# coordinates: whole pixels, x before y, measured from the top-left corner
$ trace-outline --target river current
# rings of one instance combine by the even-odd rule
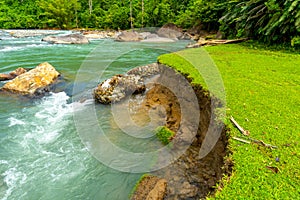
[[[97,114],[103,130],[107,131],[114,130],[113,134],[117,136],[122,134],[120,130],[112,128],[110,106],[95,105],[90,95],[93,89],[100,82],[115,74],[121,74],[137,66],[155,62],[158,56],[169,51],[182,49],[188,42],[184,41],[166,44],[136,43],[118,43],[109,39],[93,40],[87,45],[59,45],[49,44],[41,41],[42,36],[22,38],[14,38],[4,31],[0,31],[0,73],[7,73],[19,67],[32,68],[43,62],[50,62],[62,75],[62,82],[58,84],[53,92],[41,98],[31,99],[8,95],[0,95],[0,200],[33,200],[37,199],[46,200],[54,199],[67,200],[72,199],[127,200],[131,191],[141,174],[122,172],[111,168],[103,164],[93,157],[88,149],[82,142],[75,126],[74,113],[79,109],[83,113],[87,106],[96,106]],[[68,34],[70,31],[61,31],[57,34]],[[105,155],[110,152],[98,152]]]

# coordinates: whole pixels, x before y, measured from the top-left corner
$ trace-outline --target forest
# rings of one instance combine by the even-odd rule
[[[220,30],[226,38],[236,38],[247,37],[270,44],[280,44],[284,43],[293,46],[300,46],[300,0],[250,0],[246,1],[240,0],[134,0],[16,0],[0,0],[0,28],[5,29],[19,28],[24,29],[68,29],[81,28],[122,30],[131,28],[158,27],[168,23],[174,23],[185,30],[195,27],[201,27],[201,29],[209,31],[215,31]]]

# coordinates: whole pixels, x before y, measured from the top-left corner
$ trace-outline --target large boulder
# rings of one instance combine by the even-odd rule
[[[97,102],[104,104],[109,104],[115,102],[117,102],[123,99],[127,96],[131,94],[136,94],[145,91],[145,86],[143,81],[141,77],[140,76],[132,75],[116,75],[111,78],[105,81],[98,85],[98,86],[94,91],[94,97]]]
[[[135,68],[129,71],[124,75],[116,75],[111,78],[106,80],[98,85],[94,92],[94,97],[97,102],[104,104],[108,104],[120,101],[126,97],[133,94],[139,94],[145,91],[146,87],[146,79],[160,73],[160,69],[157,63],[153,63],[148,65]]]
[[[26,72],[27,72],[27,70],[23,68],[20,67],[13,71],[8,74],[0,74],[0,81],[2,81],[11,80],[20,75]]]
[[[141,35],[137,32],[133,31],[124,31],[119,35],[117,36],[116,41],[123,42],[137,42],[143,39]]]
[[[168,24],[167,24],[160,28],[157,32],[158,36],[166,38],[169,38],[174,40],[174,39],[176,40],[182,37],[183,35],[182,30],[175,25],[175,24],[170,23]]]
[[[89,42],[89,40],[84,36],[80,34],[68,34],[70,35],[56,36],[48,36],[42,39],[42,41],[43,41],[55,44],[88,44]]]
[[[2,88],[2,90],[24,95],[32,95],[39,94],[45,91],[47,91],[49,86],[58,78],[59,74],[55,69],[53,66],[46,62],[42,63],[33,69],[27,72],[20,75],[6,83]]]

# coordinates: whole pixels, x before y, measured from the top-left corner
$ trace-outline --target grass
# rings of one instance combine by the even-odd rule
[[[168,65],[189,76],[193,80],[193,84],[200,84],[209,90],[206,78],[201,77],[199,71],[193,66],[194,62],[212,62],[202,57],[204,51],[211,57],[221,76],[226,92],[226,114],[225,122],[230,129],[230,136],[242,136],[230,123],[228,118],[232,115],[241,126],[250,131],[251,137],[279,147],[276,149],[269,149],[256,144],[244,144],[229,138],[229,147],[233,153],[230,157],[234,163],[232,175],[229,179],[224,177],[222,190],[218,191],[215,196],[209,199],[300,199],[300,128],[299,124],[300,114],[300,54],[256,48],[247,44],[226,45],[186,50],[170,54],[159,56],[159,62]],[[199,65],[199,69],[214,67],[210,64]],[[275,173],[266,166],[277,167],[279,172]],[[189,62],[183,60],[187,55]],[[218,96],[217,91],[212,94]]]
[[[164,126],[160,126],[158,127],[157,127],[155,131],[156,133],[157,138],[165,145],[169,144],[169,143],[173,137],[174,137],[175,133],[166,127]]]

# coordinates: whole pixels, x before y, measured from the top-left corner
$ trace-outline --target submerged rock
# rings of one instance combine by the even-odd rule
[[[59,75],[59,74],[55,69],[53,66],[46,62],[42,63],[35,68],[27,72],[20,75],[6,83],[2,88],[2,90],[24,95],[33,95],[42,93],[48,90],[48,86],[52,84],[56,80]]]
[[[55,44],[88,44],[89,42],[89,41],[85,36],[78,34],[68,34],[70,35],[56,36],[48,36],[42,39],[42,41],[44,41]]]

